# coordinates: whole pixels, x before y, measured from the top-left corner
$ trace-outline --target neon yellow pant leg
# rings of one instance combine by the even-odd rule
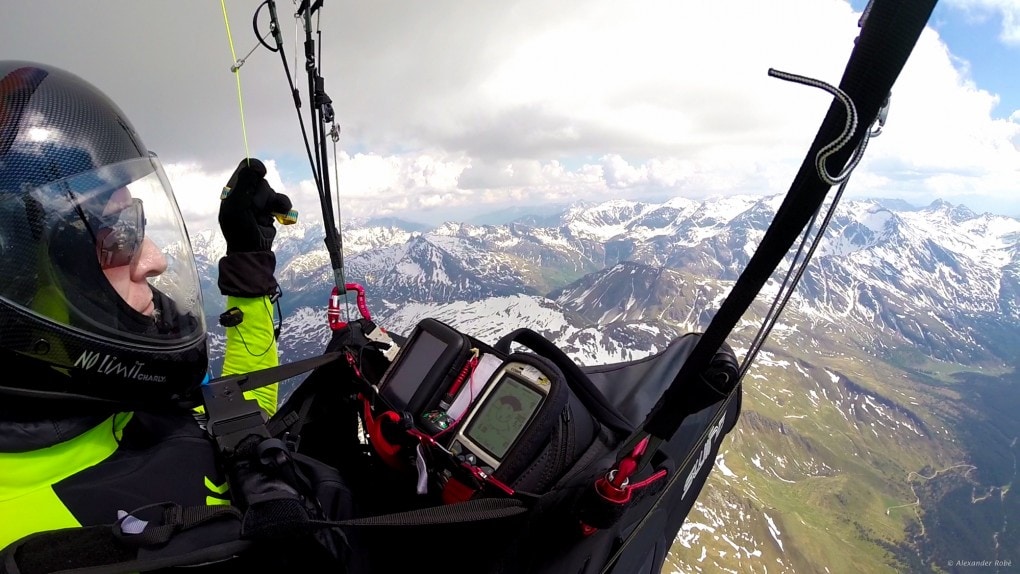
[[[227,328],[226,347],[222,375],[243,374],[279,365],[278,348],[273,334],[274,322],[274,308],[268,297],[248,298],[227,296],[227,308],[238,307],[243,313],[243,320],[238,326]],[[278,397],[278,382],[245,393],[247,397],[258,401],[261,407],[270,415],[276,412]]]

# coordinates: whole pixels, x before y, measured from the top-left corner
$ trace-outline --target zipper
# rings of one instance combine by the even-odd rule
[[[554,475],[549,477],[550,480],[559,476],[568,465],[571,451],[574,440],[571,422],[571,413],[569,405],[562,412],[560,418],[560,431],[557,451],[554,459],[556,463],[553,467],[554,471]]]

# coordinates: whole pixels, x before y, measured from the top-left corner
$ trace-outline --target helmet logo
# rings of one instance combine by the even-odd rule
[[[168,378],[164,375],[149,374],[144,371],[145,363],[140,361],[126,362],[114,355],[86,350],[85,349],[75,362],[74,367],[104,375],[118,375],[125,379],[149,382],[165,383]]]

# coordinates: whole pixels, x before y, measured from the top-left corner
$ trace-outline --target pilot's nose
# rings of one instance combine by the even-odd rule
[[[142,243],[138,257],[132,268],[131,278],[135,281],[143,281],[148,278],[158,276],[166,271],[168,264],[165,256],[159,248],[149,239],[145,238]]]

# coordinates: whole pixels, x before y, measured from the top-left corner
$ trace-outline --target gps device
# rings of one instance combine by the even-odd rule
[[[379,394],[390,407],[398,411],[409,411],[417,418],[426,410],[439,402],[440,396],[453,381],[471,353],[471,342],[468,337],[439,321],[428,318],[419,323],[382,377],[379,384]]]
[[[551,388],[550,380],[534,366],[518,362],[508,362],[495,372],[485,390],[467,414],[450,444],[449,450],[455,454],[462,456],[472,464],[488,469],[490,473],[499,468],[518,440],[535,420],[545,403]]]

